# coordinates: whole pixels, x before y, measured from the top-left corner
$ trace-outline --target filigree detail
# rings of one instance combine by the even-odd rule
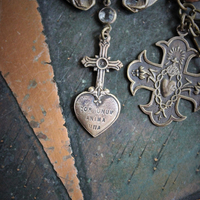
[[[177,66],[173,64],[169,66],[169,68],[168,66],[166,70],[167,72],[167,73],[170,77],[171,78],[174,76],[178,76],[176,75],[180,74],[180,72]]]
[[[104,81],[105,73],[112,69],[119,70],[123,65],[120,60],[115,61],[111,61],[107,54],[108,49],[110,45],[110,40],[111,38],[109,34],[106,34],[106,37],[101,37],[100,35],[100,40],[99,44],[100,50],[99,55],[92,58],[85,56],[82,60],[83,65],[86,67],[93,67],[96,72],[97,70],[96,87],[90,87],[87,92],[82,93],[77,96],[74,103],[74,107],[75,113],[78,119],[83,126],[91,135],[95,137],[99,135],[109,128],[117,119],[119,115],[121,107],[120,103],[116,97],[110,93],[109,89],[104,89]]]
[[[199,95],[200,93],[200,82],[196,82],[198,83],[194,86],[195,91],[194,89],[194,94],[197,95]]]
[[[176,47],[172,47],[169,51],[168,54],[168,60],[169,60],[175,63],[180,63],[182,66],[185,59],[186,54],[185,54],[186,52],[180,48],[180,46]]]
[[[103,91],[103,89],[99,87],[95,88],[94,87],[90,87],[88,90],[90,94],[91,93],[95,98],[94,102],[97,106],[101,104],[102,104],[102,102],[101,98],[106,95],[110,94],[110,91],[108,89],[104,89]]]
[[[151,81],[155,82],[155,75],[154,73],[158,71],[156,70],[150,69],[146,70],[143,66],[140,66],[138,69],[132,70],[131,74],[133,75],[131,76],[134,76],[140,79],[141,80],[146,79],[147,83],[149,80],[153,80]]]
[[[95,58],[91,58],[87,56],[86,56],[81,60],[82,64],[86,67],[93,67],[95,72],[96,70],[97,72],[96,86],[94,87],[90,87],[88,90],[95,98],[94,102],[97,106],[103,103],[102,102],[101,100],[104,95],[107,95],[111,92],[107,89],[103,89],[104,85],[104,80],[105,72],[109,72],[109,69],[120,70],[123,66],[123,65],[120,60],[115,61],[111,61],[111,58],[107,56],[108,49],[110,45],[110,39],[111,39],[110,35],[106,35],[108,36],[104,39],[100,36],[100,40],[99,44],[100,50],[99,55],[96,55]]]
[[[145,76],[147,73],[148,75],[150,74],[143,69],[145,68],[141,66],[137,69],[132,71],[132,75],[137,77],[142,80],[143,79],[147,78]]]
[[[132,62],[128,67],[128,77],[131,82],[130,90],[134,96],[138,89],[143,88],[147,89],[152,91],[151,101],[146,105],[140,105],[141,110],[148,115],[153,123],[158,126],[164,126],[169,124],[173,121],[183,121],[186,117],[180,114],[178,106],[181,98],[191,101],[194,105],[194,111],[200,110],[200,96],[197,95],[200,94],[200,74],[193,74],[188,72],[187,70],[190,60],[198,55],[196,49],[190,48],[188,42],[182,37],[174,37],[168,41],[161,41],[157,43],[157,46],[161,47],[163,51],[163,56],[161,64],[153,63],[147,59],[146,55],[146,51],[144,51],[139,55],[139,59]]]

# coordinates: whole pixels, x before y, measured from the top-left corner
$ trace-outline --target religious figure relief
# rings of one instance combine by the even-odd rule
[[[172,38],[168,41],[161,41],[155,44],[163,49],[163,56],[161,64],[157,64],[152,62],[147,59],[145,50],[139,56],[138,60],[133,61],[128,67],[128,77],[131,82],[130,90],[134,96],[138,89],[143,88],[152,91],[151,100],[147,105],[140,105],[141,110],[150,117],[152,123],[158,126],[164,126],[169,124],[173,121],[181,121],[187,118],[179,112],[179,103],[181,98],[191,101],[194,105],[194,111],[200,110],[200,74],[196,74],[188,72],[188,65],[192,58],[197,56],[197,51],[189,46],[188,42],[181,36],[176,37]]]

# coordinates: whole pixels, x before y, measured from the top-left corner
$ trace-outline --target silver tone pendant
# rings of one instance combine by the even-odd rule
[[[77,118],[85,129],[94,137],[98,136],[110,127],[117,119],[120,113],[121,108],[120,103],[116,97],[110,93],[109,89],[104,89],[104,80],[105,72],[109,72],[109,68],[110,69],[120,70],[123,66],[120,60],[115,61],[111,61],[109,56],[107,58],[107,51],[110,45],[110,36],[108,35],[104,38],[100,35],[100,41],[99,45],[100,47],[100,51],[99,56],[95,56],[95,58],[84,57],[82,60],[82,64],[86,67],[93,67],[95,72],[96,70],[97,72],[96,87],[89,87],[88,92],[84,92],[78,95],[75,101],[74,106],[75,113]]]
[[[129,64],[127,72],[128,78],[131,82],[130,89],[133,95],[135,95],[137,91],[142,88],[152,91],[151,100],[147,105],[140,105],[141,110],[146,114],[149,115],[150,119],[154,125],[159,126],[165,126],[169,124],[173,121],[181,121],[187,118],[179,112],[179,105],[180,99],[184,99],[189,101],[193,103],[194,107],[194,111],[200,110],[200,73],[196,74],[188,72],[188,66],[192,58],[198,57],[198,53],[196,49],[191,48],[187,42],[182,35],[172,38],[168,41],[160,41],[155,44],[163,49],[163,56],[161,64],[157,64],[152,62],[147,59],[146,54],[146,50],[139,55],[138,60],[133,61]]]
[[[150,6],[154,4],[157,0],[122,0],[123,5],[129,10],[130,10],[130,11],[135,13],[141,10],[145,9]]]
[[[94,6],[96,2],[95,0],[66,0],[77,8],[81,10],[87,10]]]

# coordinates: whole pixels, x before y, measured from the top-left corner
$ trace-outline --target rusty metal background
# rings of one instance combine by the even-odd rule
[[[21,111],[17,102],[11,91],[1,75],[0,76],[0,149],[0,199],[3,200],[13,199],[17,200],[26,199],[61,200],[59,199],[69,200],[70,198],[66,190],[58,178],[41,145],[31,127]]]
[[[179,123],[173,122],[166,127],[154,127],[145,114],[140,111],[138,104],[147,104],[151,96],[149,91],[139,90],[133,99],[129,90],[129,82],[126,75],[127,67],[130,62],[138,57],[139,53],[146,49],[148,59],[155,63],[159,63],[162,59],[162,51],[153,45],[160,40],[167,41],[176,35],[176,28],[180,21],[177,14],[178,8],[175,0],[159,1],[141,12],[132,13],[124,8],[121,1],[113,0],[112,5],[117,12],[118,16],[111,33],[112,40],[109,50],[109,55],[122,61],[125,67],[118,72],[107,73],[105,83],[122,104],[121,113],[117,121],[105,132],[96,138],[92,138],[76,119],[73,106],[76,96],[95,83],[96,77],[91,69],[90,73],[81,65],[81,60],[85,55],[92,57],[99,52],[98,40],[101,29],[101,25],[98,20],[98,12],[102,6],[102,2],[98,2],[88,12],[82,12],[63,0],[58,1],[50,0],[38,0],[45,30],[44,30],[50,50],[51,58],[55,73],[55,80],[58,86],[60,99],[68,130],[81,184],[85,199],[89,200],[116,199],[146,199],[150,200],[195,199],[200,198],[199,173],[200,168],[199,155],[200,149],[199,124],[200,118],[199,111],[192,113],[192,104],[184,100],[180,100],[180,112],[189,118]],[[199,73],[199,61],[191,60],[188,70],[193,73]],[[189,46],[194,47],[191,41]]]

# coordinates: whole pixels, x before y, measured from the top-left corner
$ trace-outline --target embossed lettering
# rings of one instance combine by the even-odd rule
[[[102,128],[98,125],[88,124],[89,128],[93,129],[94,130],[100,130]]]
[[[104,122],[106,121],[104,117],[98,117],[94,116],[96,117],[91,116],[87,116],[86,119],[87,121],[91,121]]]
[[[95,137],[99,135],[110,127],[117,119],[119,115],[121,106],[119,102],[115,96],[111,94],[108,89],[103,89],[105,72],[109,72],[109,69],[113,69],[118,70],[124,66],[119,60],[115,61],[111,61],[107,55],[107,51],[110,45],[110,37],[108,33],[105,38],[100,37],[100,44],[99,42],[100,49],[99,56],[95,56],[95,58],[90,58],[86,56],[81,60],[82,64],[86,67],[94,67],[94,70],[97,71],[97,75],[96,86],[88,88],[88,92],[84,92],[77,96],[74,106],[76,116],[85,129],[93,136]]]
[[[100,109],[92,110],[92,108],[90,107],[84,106],[86,107],[81,107],[81,112],[88,112],[90,114],[99,114],[108,115],[112,115],[114,112],[114,110],[108,110],[110,109],[104,110],[106,109]]]

